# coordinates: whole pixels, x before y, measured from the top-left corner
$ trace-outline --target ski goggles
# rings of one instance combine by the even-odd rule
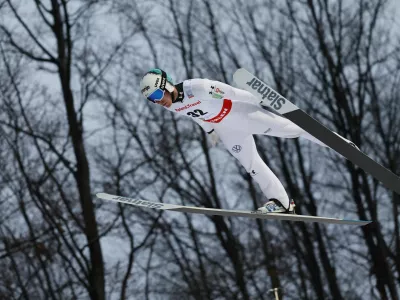
[[[161,80],[160,87],[150,94],[147,98],[150,101],[154,103],[160,101],[164,96],[165,92],[165,88],[167,80],[167,74],[163,71],[161,69]]]
[[[148,100],[154,103],[160,101],[164,97],[165,91],[159,88],[157,89],[147,97]]]

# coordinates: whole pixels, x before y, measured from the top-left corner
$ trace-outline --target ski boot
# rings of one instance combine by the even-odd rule
[[[258,211],[256,212],[265,213],[278,213],[295,214],[295,204],[293,200],[290,201],[290,204],[288,209],[287,209],[283,206],[279,200],[272,198],[262,206],[256,210]]]

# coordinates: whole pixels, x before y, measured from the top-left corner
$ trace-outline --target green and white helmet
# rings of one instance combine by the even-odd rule
[[[174,84],[172,79],[167,73],[160,69],[151,69],[145,74],[141,80],[140,84],[141,94],[149,100],[153,102],[160,101],[163,97],[166,90],[171,93],[174,91]]]

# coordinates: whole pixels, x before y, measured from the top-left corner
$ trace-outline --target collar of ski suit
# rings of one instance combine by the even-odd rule
[[[176,99],[172,101],[174,103],[179,102],[183,102],[184,97],[183,82],[182,83],[176,84],[175,87],[177,89],[178,95]]]

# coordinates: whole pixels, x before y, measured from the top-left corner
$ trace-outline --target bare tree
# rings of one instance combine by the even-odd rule
[[[90,68],[85,68],[85,74],[81,78],[84,83],[82,99],[79,104],[73,92],[73,78],[74,60],[79,58],[74,55],[76,42],[80,38],[88,40],[88,36],[79,33],[84,25],[84,20],[90,16],[94,4],[89,2],[72,8],[68,1],[52,1],[48,4],[40,1],[32,1],[30,11],[36,18],[29,19],[21,12],[17,0],[4,2],[5,7],[18,26],[13,28],[5,22],[1,25],[1,32],[5,37],[2,42],[2,57],[12,90],[9,94],[3,93],[8,116],[1,124],[6,143],[15,161],[15,167],[20,175],[21,185],[12,192],[19,205],[19,211],[26,226],[25,246],[17,249],[23,251],[33,245],[37,261],[31,260],[32,267],[39,268],[40,272],[30,271],[41,285],[43,294],[37,297],[61,298],[63,286],[70,288],[70,297],[78,296],[82,291],[75,288],[75,282],[79,282],[80,287],[86,289],[92,299],[105,299],[105,282],[104,265],[92,195],[89,162],[84,140],[83,110],[89,99],[91,90],[112,59],[113,55],[102,61],[94,52],[90,54],[84,53],[81,66],[88,67],[84,60],[92,59],[96,64]],[[36,71],[45,70],[57,76],[63,107],[49,95],[32,90],[30,95],[24,91],[24,87],[15,73],[16,68],[22,66],[12,66],[9,62],[16,51]],[[20,243],[20,238],[9,236],[15,229],[6,224],[3,232],[6,255],[13,261],[13,252],[9,240]],[[62,279],[56,284],[58,277],[53,274],[58,263],[66,268]],[[20,276],[21,266],[15,263],[15,273]],[[50,255],[53,251],[57,252],[57,264]],[[50,113],[56,118],[52,119],[47,116],[52,106],[54,110]],[[34,218],[34,213],[42,217],[42,222]],[[36,165],[35,173],[30,169],[29,164]],[[32,159],[25,152],[30,148]],[[83,47],[83,51],[90,51],[91,47]],[[49,109],[40,111],[43,106]],[[35,21],[39,22],[37,27]]]

